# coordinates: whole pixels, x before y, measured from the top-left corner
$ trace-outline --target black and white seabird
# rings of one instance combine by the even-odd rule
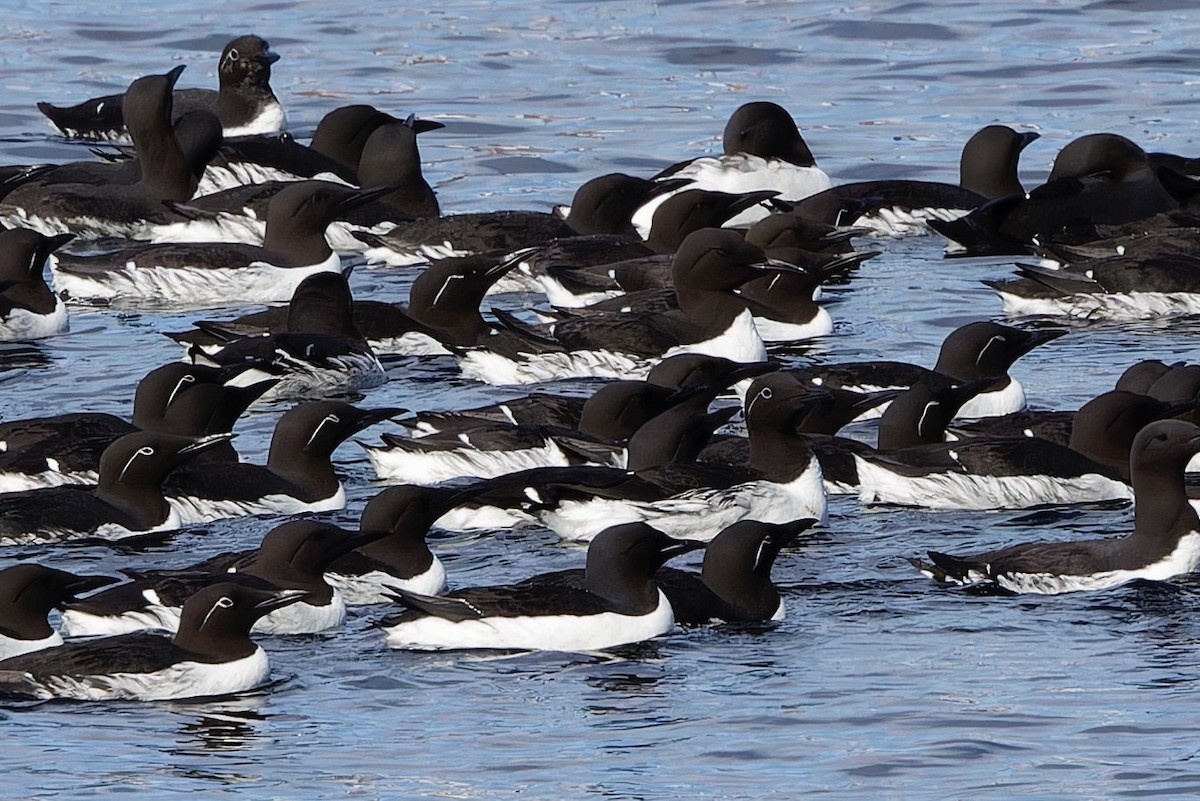
[[[210,324],[206,330],[217,335],[210,339],[226,341],[208,347],[192,346],[186,355],[191,361],[223,368],[251,365],[250,375],[262,374],[277,379],[267,395],[272,398],[307,396],[321,397],[362,390],[383,384],[388,379],[374,351],[354,323],[353,300],[346,277],[337,271],[311,274],[299,284],[287,308],[284,330],[277,333],[239,335],[238,325],[224,329],[218,324]]]
[[[166,222],[175,216],[165,203],[188,201],[199,183],[192,159],[196,155],[184,152],[171,124],[172,102],[171,90],[183,69],[182,65],[165,74],[144,76],[133,81],[123,97],[124,114],[137,150],[138,180],[134,183],[44,183],[35,179],[13,189],[0,203],[0,217],[8,227],[32,228],[50,236],[67,233],[83,238],[132,234],[150,224]]]
[[[1024,330],[993,322],[981,321],[967,324],[950,333],[942,344],[937,362],[932,370],[908,363],[887,361],[834,364],[795,368],[794,372],[819,386],[845,387],[867,392],[884,389],[904,388],[933,373],[949,378],[954,382],[972,382],[982,379],[992,379],[991,384],[958,413],[963,417],[980,417],[1003,414],[1025,407],[1025,394],[1021,384],[1009,375],[1009,370],[1018,359],[1035,348],[1064,335],[1066,331],[1059,329]]]
[[[941,234],[964,248],[968,255],[1014,255],[1028,253],[1041,242],[1060,241],[1066,231],[1079,221],[1095,224],[1117,224],[1142,219],[1177,207],[1179,203],[1160,180],[1158,172],[1142,148],[1125,137],[1106,133],[1081,137],[1068,144],[1059,154],[1047,182],[1025,194],[1013,194],[990,201],[963,217],[951,221],[931,220],[928,224]]]
[[[122,437],[106,448],[101,458],[97,486],[69,485],[48,487],[0,495],[0,545],[55,542],[92,535],[106,539],[117,539],[139,533],[172,530],[179,527],[181,519],[163,496],[162,483],[170,472],[193,456],[231,438],[230,433],[198,438],[139,431]]]
[[[387,532],[384,536],[362,545],[334,561],[326,571],[326,580],[339,589],[348,605],[387,603],[390,599],[390,592],[398,588],[424,595],[437,595],[446,588],[446,572],[442,563],[427,545],[426,536],[439,519],[470,501],[488,487],[480,482],[459,487],[428,487],[402,485],[385,488],[368,501],[360,517],[359,529],[364,532]]]
[[[1130,449],[1137,435],[1146,424],[1194,410],[1198,402],[1169,403],[1122,391],[1110,391],[1090,400],[1074,416],[1067,446],[1036,437],[973,437],[952,442],[913,445],[899,448],[885,447],[882,427],[879,451],[860,451],[854,455],[861,486],[860,499],[865,503],[896,503],[944,509],[1026,508],[1039,505],[1124,500],[1132,497],[1129,481]]]
[[[751,311],[735,292],[740,285],[768,273],[796,271],[790,266],[770,263],[761,250],[745,243],[740,233],[727,229],[705,228],[688,235],[673,258],[673,282],[678,308],[670,311],[607,315],[564,320],[543,329],[525,325],[511,315],[497,313],[507,335],[494,337],[487,347],[463,351],[458,357],[464,376],[494,384],[532,383],[567,377],[641,378],[654,363],[670,355],[688,352],[713,355],[744,363],[765,361],[766,348],[756,329]]]
[[[1018,158],[1023,149],[1040,136],[1034,132],[1019,132],[1003,125],[988,125],[976,132],[965,144],[960,159],[960,179],[957,185],[937,182],[910,180],[871,180],[838,185],[823,191],[843,205],[870,200],[870,206],[864,206],[862,215],[844,218],[844,223],[867,228],[878,235],[900,236],[912,233],[928,233],[928,220],[955,220],[992,199],[1025,193],[1018,176]],[[822,196],[813,196],[794,207],[801,212],[808,206],[826,202]]]
[[[252,633],[274,635],[318,633],[344,624],[347,608],[340,592],[325,581],[322,573],[338,558],[358,547],[385,535],[386,531],[351,532],[313,520],[290,520],[268,531],[257,549],[220,554],[183,570],[128,571],[133,580],[66,605],[62,615],[63,633],[71,637],[121,634],[146,629],[178,630],[184,601],[202,588],[219,582],[249,580],[249,585],[266,589],[303,590],[303,600],[268,614],[253,624]]]
[[[0,423],[0,491],[10,492],[64,484],[96,484],[102,452],[120,437],[140,430],[195,437],[228,432],[246,409],[276,382],[272,378],[240,386],[233,385],[246,368],[238,367],[223,370],[202,366],[172,363],[151,371],[140,381],[135,392],[131,422],[111,414],[83,412]],[[237,461],[237,454],[228,442],[214,444],[195,459]]]
[[[55,258],[53,254],[74,237],[70,233],[49,237],[35,231],[26,229],[0,230],[0,340],[29,340],[46,338],[65,332],[68,328],[68,318],[65,304],[46,284],[44,273],[48,261]]]
[[[259,589],[232,583],[221,583],[200,590],[185,602],[178,631],[171,637],[146,631],[67,643],[59,647],[0,661],[0,696],[29,699],[120,700],[168,700],[222,696],[259,688],[270,681],[268,654],[248,637],[252,626],[262,616],[302,599],[304,591]]]
[[[303,279],[319,272],[340,272],[341,260],[329,246],[323,232],[342,211],[368,201],[387,191],[387,187],[364,191],[320,180],[293,183],[271,198],[263,246],[234,243],[173,243],[136,245],[109,253],[59,258],[54,270],[54,286],[74,303],[125,301],[131,303],[200,306],[224,306],[287,301]]]
[[[1133,444],[1130,467],[1135,499],[1133,532],[1120,537],[1076,542],[1063,541],[1019,544],[998,550],[962,557],[929,551],[930,564],[918,559],[909,560],[923,573],[940,581],[955,584],[989,584],[1010,592],[1054,594],[1082,590],[1108,589],[1136,579],[1163,580],[1192,572],[1200,563],[1200,520],[1187,498],[1184,483],[1184,469],[1189,460],[1200,451],[1200,427],[1175,419],[1148,424],[1138,435]]]
[[[279,58],[266,41],[254,34],[235,38],[224,47],[218,65],[219,90],[187,89],[175,92],[175,118],[197,108],[218,115],[226,137],[275,132],[285,127],[285,113],[270,87],[271,67]],[[125,132],[126,118],[123,112],[123,95],[111,95],[90,99],[71,107],[61,107],[39,101],[38,107],[62,134],[68,138],[108,140],[120,139]]]
[[[49,624],[47,617],[50,611],[74,600],[77,595],[117,582],[116,578],[99,575],[80,575],[37,564],[28,563],[14,565],[0,570],[0,659],[6,659],[21,654],[62,645],[62,635]]]
[[[349,437],[373,424],[406,411],[398,408],[359,409],[347,403],[331,401],[310,401],[292,408],[280,417],[272,437],[266,465],[244,464],[194,464],[170,477],[164,488],[172,508],[184,521],[192,523],[249,515],[280,514],[337,510],[345,507],[345,492],[331,462],[333,451]]]
[[[690,178],[696,188],[738,193],[773,189],[784,200],[799,200],[829,188],[831,184],[829,177],[818,167],[794,120],[785,108],[771,102],[759,101],[744,104],[733,112],[723,131],[723,156],[703,157],[675,164],[659,173],[656,179]],[[645,237],[648,233],[656,204],[651,201],[634,214],[634,224]],[[729,221],[732,226],[749,224],[767,215],[768,209],[753,205]]]
[[[609,527],[590,544],[582,582],[555,576],[536,576],[516,584],[462,589],[444,596],[425,596],[403,591],[395,593],[408,610],[397,617],[381,621],[388,647],[417,650],[482,649],[592,651],[645,640],[672,630],[675,621],[669,602],[654,582],[653,575],[669,558],[704,546],[700,542],[675,539],[647,525],[636,523]]]

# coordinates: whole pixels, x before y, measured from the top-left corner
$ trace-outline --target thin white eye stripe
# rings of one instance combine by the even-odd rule
[[[123,480],[127,472],[139,456],[149,456],[154,454],[154,449],[150,446],[143,446],[133,453],[122,470],[117,481]]]
[[[218,599],[214,605],[205,616],[201,624],[202,629],[207,623],[212,614],[217,611],[218,608],[225,609],[232,607],[234,603],[233,600],[226,596],[223,596]]]
[[[306,448],[311,445],[324,426],[328,423],[336,423],[340,422],[340,418],[335,414],[330,414],[325,416],[316,427],[304,447]]]
[[[166,406],[170,406],[179,392],[183,389],[185,384],[190,384],[195,382],[195,376],[191,374],[185,374],[177,383],[167,399]]]
[[[437,306],[442,295],[449,286],[451,281],[463,278],[463,276],[455,274],[448,276],[441,287],[435,295],[433,302],[433,306]]]
[[[938,401],[931,401],[926,404],[918,421],[917,426],[917,432],[919,437],[924,426],[925,420],[927,415],[932,408],[941,406]]]
[[[991,346],[997,342],[1003,343],[1007,341],[1003,335],[997,335],[990,338],[989,340],[981,350],[975,362],[977,366],[979,365],[987,351]]]
[[[745,412],[748,415],[756,403],[761,399],[765,399],[770,400],[773,396],[773,392],[770,387],[765,387],[757,393],[747,406]]]

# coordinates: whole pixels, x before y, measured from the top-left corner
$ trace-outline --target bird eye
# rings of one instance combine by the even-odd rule
[[[233,600],[226,596],[222,596],[216,603],[216,606],[225,609],[231,608],[234,604]]]
[[[228,60],[235,61],[239,60],[240,56],[239,52],[235,49],[229,50]]]
[[[773,396],[773,391],[768,387],[762,389],[759,394],[759,397],[765,399],[771,399]]]

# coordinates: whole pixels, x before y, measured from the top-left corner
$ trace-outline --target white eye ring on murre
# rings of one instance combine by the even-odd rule
[[[316,427],[304,447],[306,448],[310,446],[320,432],[323,426],[329,423],[340,423],[340,418],[335,414],[331,413],[323,418],[319,424]]]
[[[118,478],[119,481],[123,479],[126,473],[139,456],[149,456],[154,454],[154,448],[150,446],[143,446],[133,453],[122,470]]]
[[[765,399],[770,400],[773,396],[773,390],[769,387],[765,387],[759,391],[747,406],[745,411],[747,415],[756,403],[761,399]]]
[[[234,605],[234,601],[227,596],[223,596],[217,600],[214,605],[206,615],[201,623],[201,627],[206,625],[211,615],[219,609],[226,609],[230,608]]]

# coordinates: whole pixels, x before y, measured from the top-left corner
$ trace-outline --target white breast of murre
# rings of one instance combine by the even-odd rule
[[[311,266],[296,268],[281,268],[261,261],[237,268],[171,268],[157,267],[137,268],[131,263],[114,267],[109,272],[83,275],[58,270],[53,272],[55,291],[67,291],[74,302],[97,300],[134,299],[153,304],[199,306],[210,305],[227,306],[231,304],[246,305],[290,300],[297,286],[308,276],[326,272],[340,271],[340,259],[335,252],[327,258]]]
[[[1092,591],[1115,587],[1136,579],[1163,581],[1192,572],[1200,565],[1200,532],[1192,532],[1182,537],[1175,549],[1164,558],[1154,563],[1138,568],[1117,570],[1087,575],[1076,576],[1040,573],[1003,575],[996,576],[995,581],[999,586],[1014,592],[1024,593],[1057,594],[1076,591]]]
[[[399,447],[379,446],[363,446],[376,472],[378,478],[428,486],[461,477],[489,478],[540,466],[566,466],[571,463],[560,447],[548,438],[541,447],[512,450],[480,450],[466,443],[459,450],[418,452]]]
[[[769,190],[779,191],[781,199],[796,201],[830,188],[832,184],[827,174],[818,167],[801,167],[779,159],[768,159],[746,154],[696,158],[687,166],[673,174],[670,178],[691,178],[693,183],[681,189],[701,189],[735,193]],[[634,226],[643,239],[649,234],[654,211],[674,192],[651,199],[636,211],[632,220]],[[726,227],[748,226],[766,216],[770,212],[764,205],[758,204],[740,213],[725,223]]]
[[[870,235],[880,237],[899,238],[926,235],[933,233],[927,222],[931,220],[951,221],[968,215],[971,210],[927,207],[916,209],[884,206],[853,221],[852,225],[870,229]]]
[[[30,640],[15,638],[0,633],[0,660],[6,659],[20,655],[58,646],[64,642],[62,636],[57,630],[45,638]]]
[[[1006,313],[1018,315],[1044,315],[1094,319],[1098,318],[1124,320],[1200,314],[1200,293],[1180,292],[1167,293],[1159,292],[1138,292],[1114,294],[1096,293],[1081,293],[1058,298],[1025,298],[1012,293],[997,290]]]
[[[387,647],[417,650],[476,649],[550,650],[559,651],[593,651],[649,639],[671,630],[674,625],[673,609],[660,589],[656,609],[645,615],[628,615],[611,612],[591,615],[549,614],[542,616],[492,617],[454,622],[431,616],[426,616],[385,629]]]
[[[281,104],[272,97],[261,107],[253,118],[236,126],[231,126],[223,128],[223,137],[229,137],[277,133],[283,130],[286,123],[286,114]]]
[[[1026,407],[1026,397],[1022,386],[1019,381],[1011,377],[1006,386],[998,390],[986,391],[978,394],[960,408],[959,412],[955,415],[956,419],[969,419],[993,416],[999,416],[1022,410]]]
[[[790,482],[751,481],[724,489],[695,489],[652,503],[620,499],[594,498],[583,501],[564,501],[554,508],[538,514],[541,522],[565,540],[589,541],[602,530],[610,526],[634,522],[645,522],[674,537],[710,541],[719,531],[741,520],[748,519],[771,523],[782,523],[808,517],[825,520],[827,503],[820,466],[815,458],[811,457],[808,466]]]
[[[291,635],[316,633],[339,627],[346,621],[346,603],[341,593],[335,587],[330,604],[314,605],[301,601],[273,611],[256,621],[251,630],[251,634],[274,635]]]
[[[38,698],[70,698],[80,700],[168,700],[225,695],[249,690],[267,683],[270,675],[268,657],[261,647],[256,647],[254,653],[241,659],[223,663],[179,662],[156,671],[145,673],[118,673],[79,677],[49,675],[42,678],[36,691]]]
[[[800,341],[830,334],[833,330],[833,321],[827,310],[822,307],[818,307],[813,319],[806,322],[798,323],[784,322],[761,316],[754,316],[754,324],[761,339],[767,343],[776,343]]]
[[[345,492],[340,482],[337,491],[327,498],[308,503],[287,495],[267,495],[252,501],[202,498],[194,496],[167,496],[168,502],[183,524],[197,524],[221,519],[255,515],[291,515],[306,512],[336,511],[345,507]]]
[[[66,473],[51,469],[36,473],[6,472],[0,474],[0,493],[14,492],[72,484],[96,484],[98,480],[98,471],[83,471],[75,473]]]
[[[77,609],[67,609],[62,612],[62,633],[69,637],[96,636],[108,636],[155,629],[175,633],[180,623],[181,607],[163,605],[155,589],[147,588],[142,594],[146,602],[145,606],[139,609],[127,610],[115,615],[98,615]]]
[[[325,578],[327,582],[341,592],[346,604],[351,605],[363,605],[391,603],[393,599],[388,595],[389,587],[396,587],[423,595],[436,595],[444,591],[446,584],[446,572],[440,560],[435,557],[429,568],[422,573],[408,578],[402,578],[387,572],[376,570],[357,576],[335,573],[326,573]]]
[[[1097,474],[1087,474],[1072,479],[1045,475],[1011,476],[984,476],[958,472],[934,473],[918,477],[897,474],[880,465],[854,456],[860,482],[859,497],[863,504],[900,504],[935,509],[981,510],[996,509],[1023,509],[1034,505],[1084,503],[1118,499],[1133,499],[1132,490],[1128,485]]]
[[[68,318],[66,306],[61,299],[56,296],[54,310],[48,314],[40,314],[24,309],[16,308],[0,321],[0,341],[43,339],[63,333],[68,330]]]

